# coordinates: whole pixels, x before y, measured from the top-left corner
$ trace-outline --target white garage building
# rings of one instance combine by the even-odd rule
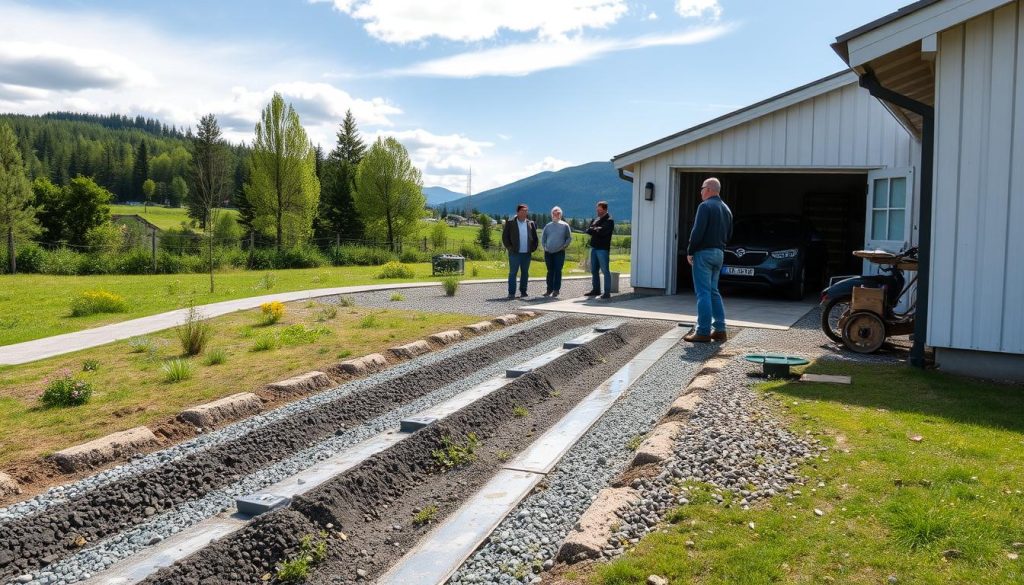
[[[642,291],[671,295],[686,285],[685,246],[702,179],[713,175],[723,180],[723,197],[738,215],[771,212],[799,214],[816,224],[830,245],[830,273],[858,272],[862,266],[845,260],[853,248],[881,248],[897,251],[916,244],[922,247],[917,326],[912,362],[922,364],[925,344],[935,349],[936,364],[944,370],[1024,380],[1024,262],[1012,260],[1024,250],[1024,30],[1024,2],[999,0],[922,0],[839,37],[833,47],[851,69],[614,157],[620,176],[633,181],[632,285]]]
[[[689,272],[684,252],[703,180],[711,175],[719,178],[723,184],[722,196],[737,216],[767,213],[805,215],[828,242],[831,274],[859,273],[863,266],[850,255],[851,250],[868,247],[901,250],[917,242],[915,171],[919,160],[919,144],[881,103],[859,86],[856,74],[847,70],[614,157],[615,168],[632,175],[632,286],[643,292],[672,295],[688,286]]]

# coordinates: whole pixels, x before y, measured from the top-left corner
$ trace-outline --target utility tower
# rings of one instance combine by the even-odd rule
[[[464,215],[468,221],[472,216],[472,205],[471,201],[472,193],[472,170],[470,166],[467,181],[467,190],[466,207]]]

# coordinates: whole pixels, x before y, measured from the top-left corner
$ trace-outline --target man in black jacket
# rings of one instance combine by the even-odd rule
[[[611,285],[610,262],[610,253],[611,241],[614,229],[614,221],[608,212],[608,204],[604,201],[599,201],[596,207],[597,218],[593,220],[585,232],[591,235],[591,251],[590,260],[592,275],[592,289],[585,296],[599,296],[603,299],[610,299]],[[604,274],[604,294],[601,293],[599,270]]]
[[[535,222],[528,219],[528,207],[524,204],[518,204],[516,218],[505,222],[503,227],[502,242],[508,253],[509,263],[508,290],[508,299],[514,299],[516,287],[516,273],[520,272],[519,290],[522,298],[528,297],[527,291],[531,254],[538,248],[538,239]]]

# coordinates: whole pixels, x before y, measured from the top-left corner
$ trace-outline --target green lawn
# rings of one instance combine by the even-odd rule
[[[903,367],[820,363],[808,367],[810,372],[853,375],[853,386],[779,382],[762,385],[798,434],[808,431],[819,435],[830,451],[802,471],[813,480],[792,501],[781,495],[748,511],[700,503],[683,506],[670,515],[667,533],[656,533],[642,540],[636,551],[590,575],[570,574],[572,579],[608,584],[643,584],[651,573],[666,576],[672,583],[731,584],[804,583],[885,584],[894,575],[898,584],[1024,584],[1024,562],[1013,555],[1024,555],[1024,424],[1024,387],[1001,386]],[[921,442],[909,440],[920,434]]]
[[[131,342],[123,341],[27,364],[0,368],[0,466],[21,462],[116,431],[169,419],[185,408],[239,392],[256,390],[265,384],[336,363],[342,359],[361,356],[424,337],[435,332],[460,327],[480,320],[478,315],[418,312],[405,301],[394,301],[389,309],[338,307],[332,312],[327,304],[301,301],[287,303],[283,318],[274,325],[261,325],[259,308],[210,319],[211,339],[205,354],[188,360],[195,370],[191,379],[170,383],[164,380],[164,361],[181,356],[182,349],[173,329],[146,336],[149,346],[133,354]],[[39,400],[46,378],[65,368],[94,386],[93,398],[86,405],[64,408],[43,408]],[[214,349],[225,356],[222,364],[207,365],[206,359]],[[98,367],[95,371],[82,372],[85,361],[94,360]],[[272,349],[256,351],[260,341],[271,340]]]
[[[111,214],[120,215],[139,215],[159,228],[163,230],[180,227],[182,222],[188,223],[190,219],[185,208],[168,208],[151,205],[147,208],[143,206],[127,205],[111,205],[110,210]],[[237,215],[237,210],[231,209],[224,209],[225,212]]]
[[[233,271],[216,274],[216,293],[208,293],[208,276],[201,274],[65,276],[42,275],[0,275],[0,346],[89,328],[184,307],[190,303],[201,304],[273,293],[317,288],[433,280],[429,263],[411,264],[416,276],[410,280],[383,280],[376,278],[380,267],[332,267],[266,271]],[[105,290],[124,296],[131,307],[127,313],[71,317],[69,308],[72,297],[89,290]],[[507,263],[499,261],[467,262],[466,278],[501,278],[507,276]],[[612,263],[613,270],[629,274],[629,256],[616,256]],[[532,277],[544,276],[546,272],[543,262],[533,262],[530,273]],[[575,264],[566,263],[565,275],[583,274]],[[269,289],[265,286],[269,280],[272,284]]]

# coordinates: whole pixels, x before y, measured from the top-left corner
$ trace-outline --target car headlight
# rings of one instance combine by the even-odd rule
[[[789,259],[797,257],[799,250],[797,249],[789,249],[776,251],[771,252],[771,257],[777,259]]]

